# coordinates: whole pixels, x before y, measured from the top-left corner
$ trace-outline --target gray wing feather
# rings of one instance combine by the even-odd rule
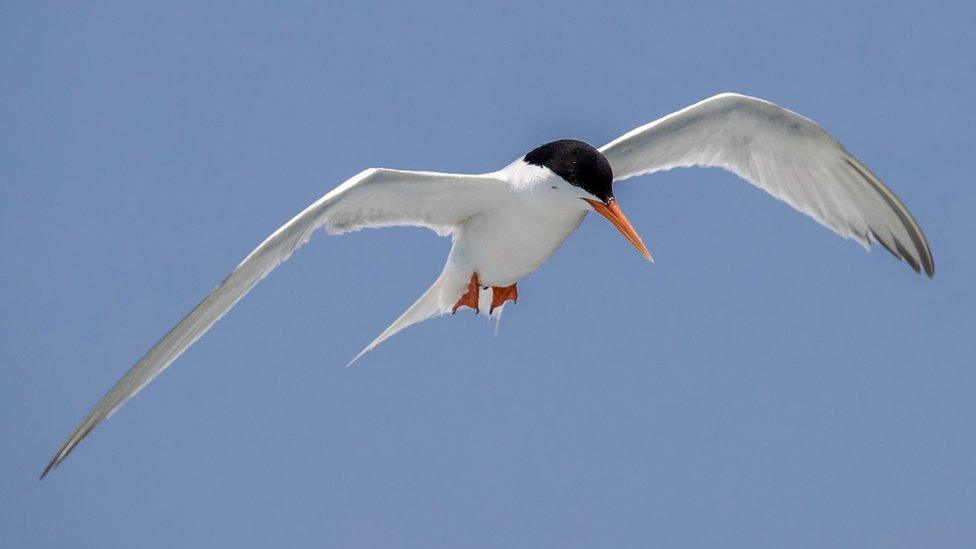
[[[934,276],[934,262],[929,245],[920,227],[908,210],[884,183],[817,124],[798,114],[763,100],[736,94],[727,93],[715,96],[631,131],[601,148],[613,169],[615,181],[657,171],[697,165],[723,168],[734,173],[843,236],[857,241],[867,248],[877,241],[896,257],[904,260],[917,272],[923,269],[928,276]]]
[[[321,198],[276,231],[253,251],[202,301],[129,370],[92,409],[56,452],[41,474],[41,479],[65,459],[76,446],[101,422],[112,414],[171,364],[260,281],[308,240],[317,228],[323,227],[331,233],[338,234],[363,228],[402,225],[424,226],[443,234],[481,208],[488,207],[499,194],[503,183],[491,174],[482,176],[400,171],[385,169],[370,169],[360,173]]]

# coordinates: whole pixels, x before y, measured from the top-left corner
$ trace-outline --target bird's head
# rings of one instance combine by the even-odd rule
[[[595,211],[603,216],[649,261],[654,260],[641,238],[618,205],[613,193],[613,175],[611,166],[605,157],[596,149],[587,143],[576,140],[559,140],[541,146],[526,154],[523,160],[527,163],[547,168],[569,184],[569,191],[585,203],[587,208]]]

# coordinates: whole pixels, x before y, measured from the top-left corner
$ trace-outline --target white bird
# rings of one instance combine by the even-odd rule
[[[613,182],[676,167],[709,166],[727,169],[846,238],[854,239],[868,250],[875,241],[919,272],[934,275],[933,257],[923,233],[907,209],[883,182],[813,121],[764,100],[728,93],[717,95],[638,128],[597,149],[581,141],[563,140],[542,145],[495,173],[468,175],[372,168],[361,172],[326,194],[273,233],[253,251],[215,289],[152,348],[98,402],[50,460],[40,478],[52,470],[97,426],[179,357],[252,288],[321,228],[332,234],[389,226],[423,226],[454,240],[446,264],[436,282],[352,361],[409,325],[467,306],[489,316],[517,297],[516,282],[543,264],[592,210],[602,215],[649,261],[652,256],[613,198]]]

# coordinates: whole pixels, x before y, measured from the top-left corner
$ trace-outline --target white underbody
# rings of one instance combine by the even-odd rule
[[[454,243],[444,270],[455,271],[469,281],[472,273],[477,273],[482,286],[507,287],[532,272],[545,262],[580,224],[584,218],[588,207],[582,200],[565,194],[562,186],[568,185],[548,169],[524,164],[520,161],[499,172],[508,182],[513,192],[505,194],[500,202],[491,209],[474,215],[463,222],[453,232]]]
[[[453,245],[442,273],[428,291],[361,352],[353,361],[405,327],[428,318],[451,311],[467,290],[473,274],[477,274],[481,290],[479,296],[479,313],[501,315],[504,305],[491,311],[492,287],[508,287],[532,272],[548,259],[580,224],[591,207],[579,197],[581,192],[547,168],[528,164],[519,159],[500,171],[482,176],[504,185],[492,193],[492,200],[478,208],[476,212],[456,224],[447,232],[453,236]]]

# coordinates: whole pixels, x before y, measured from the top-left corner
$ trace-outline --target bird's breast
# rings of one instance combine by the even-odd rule
[[[456,232],[450,260],[458,266],[477,272],[483,285],[504,287],[512,284],[536,269],[547,260],[580,224],[585,216],[585,210],[553,200],[549,196],[539,193],[520,193],[498,208],[478,214],[467,220]]]

